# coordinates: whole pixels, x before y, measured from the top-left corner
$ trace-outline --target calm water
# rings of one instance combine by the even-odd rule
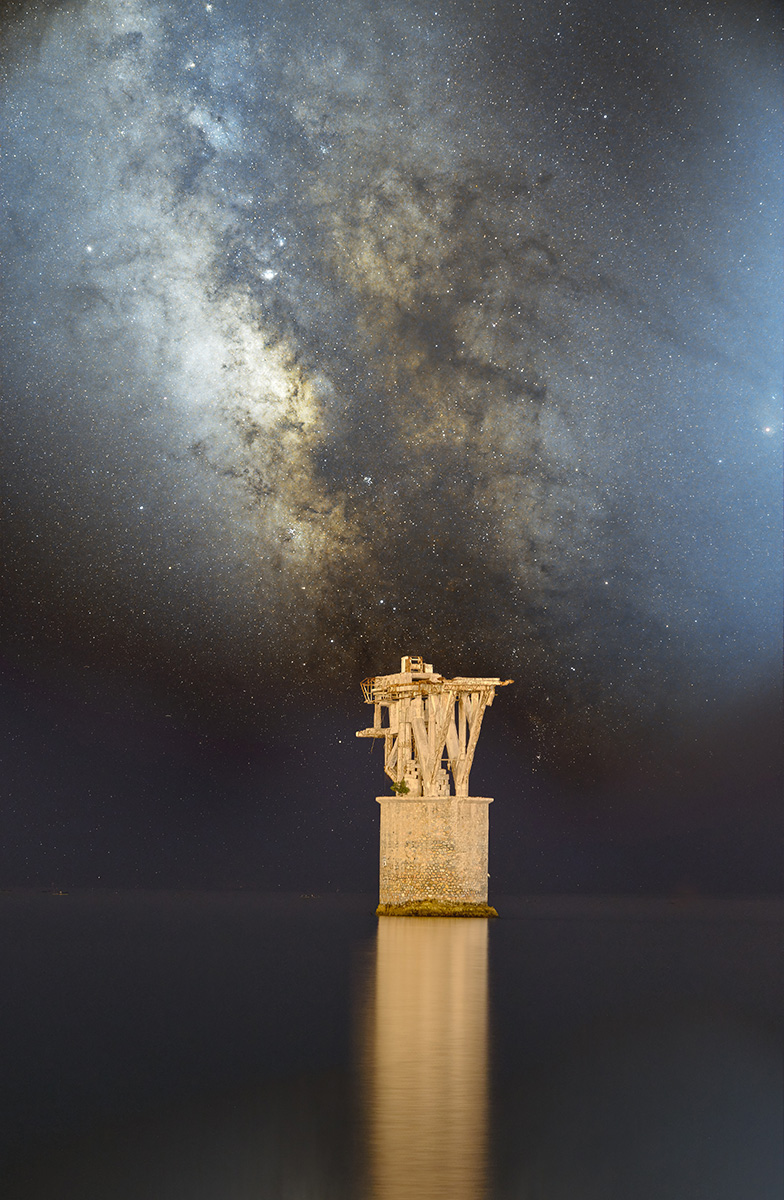
[[[784,901],[498,899],[502,920],[374,919],[372,898],[146,893],[0,895],[0,985],[3,1194],[11,1200],[322,1200],[481,1200],[780,1200],[783,1193],[781,1022],[784,1005]]]

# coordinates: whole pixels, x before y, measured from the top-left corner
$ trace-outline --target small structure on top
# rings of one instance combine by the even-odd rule
[[[399,672],[365,679],[361,685],[365,701],[374,706],[374,726],[359,731],[356,736],[384,739],[384,769],[391,782],[392,796],[377,797],[381,810],[380,897],[378,912],[382,915],[496,915],[487,902],[488,808],[491,798],[469,796],[469,777],[486,707],[492,704],[496,689],[513,681],[498,678],[470,677],[444,678],[419,656],[403,656]]]

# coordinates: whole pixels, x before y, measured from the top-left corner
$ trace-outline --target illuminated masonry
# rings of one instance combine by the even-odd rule
[[[374,705],[374,726],[357,732],[357,737],[384,738],[384,770],[392,782],[393,796],[376,797],[381,809],[380,884],[379,913],[390,915],[493,915],[487,903],[488,814],[489,798],[469,797],[469,776],[485,710],[492,703],[496,688],[513,682],[496,678],[460,677],[445,679],[419,657],[404,656],[399,673],[374,677],[361,682],[365,701]]]

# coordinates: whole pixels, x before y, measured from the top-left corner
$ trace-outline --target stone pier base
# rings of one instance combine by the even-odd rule
[[[497,916],[488,903],[488,809],[491,799],[476,797],[429,797],[386,796],[377,798],[381,811],[379,915]]]

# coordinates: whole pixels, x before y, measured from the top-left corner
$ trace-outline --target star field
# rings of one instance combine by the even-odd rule
[[[239,4],[90,0],[81,4],[12,6],[5,24],[2,91],[4,322],[10,625],[16,652],[112,663],[143,687],[162,688],[166,708],[223,703],[260,721],[269,679],[293,700],[324,684],[351,692],[361,675],[390,668],[401,651],[421,652],[447,674],[467,671],[516,678],[508,721],[553,765],[592,746],[598,772],[611,743],[713,718],[776,684],[780,659],[781,287],[780,26],[766,4],[443,4]]]

